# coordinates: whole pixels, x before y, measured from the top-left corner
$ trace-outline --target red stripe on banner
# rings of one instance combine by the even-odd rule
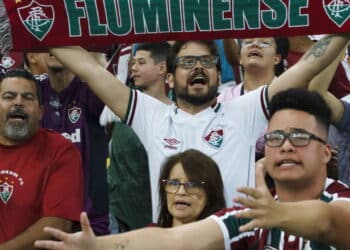
[[[51,46],[71,45],[94,46],[101,46],[118,43],[150,42],[164,40],[182,40],[255,37],[272,36],[285,36],[347,32],[350,32],[350,0],[316,0],[312,1],[304,0],[207,0],[140,0],[136,1],[128,0],[109,1],[104,0],[1,0],[5,4],[10,23],[13,40],[12,46],[14,50],[35,49]]]

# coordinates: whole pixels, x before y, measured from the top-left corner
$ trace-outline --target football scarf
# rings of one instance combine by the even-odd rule
[[[16,50],[45,48],[49,46],[80,45],[90,47],[96,47],[119,43],[124,43],[128,44],[136,42],[168,40],[184,40],[255,37],[274,36],[286,36],[334,33],[350,31],[350,0],[205,0],[0,0],[0,52],[3,54],[10,49]]]

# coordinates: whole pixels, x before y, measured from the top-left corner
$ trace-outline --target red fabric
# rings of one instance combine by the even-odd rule
[[[59,134],[55,132],[44,129],[40,129],[38,133],[28,141],[23,144],[16,146],[0,146],[0,243],[7,241],[24,231],[42,217],[59,217],[74,221],[79,221],[79,215],[82,210],[83,200],[83,194],[82,171],[80,154],[76,147]]]
[[[223,4],[214,4],[210,1],[199,3],[195,1],[185,1],[182,7],[175,1],[165,5],[163,0],[142,1],[127,1],[127,6],[119,6],[126,1],[104,1],[92,0],[88,1],[38,0],[8,0],[3,1],[9,17],[13,42],[13,48],[17,50],[45,48],[50,46],[67,45],[79,45],[93,47],[97,47],[109,44],[122,43],[148,42],[164,40],[213,39],[232,37],[237,38],[267,36],[290,36],[308,34],[324,34],[350,31],[350,22],[348,15],[349,1],[343,2],[338,6],[339,12],[332,10],[333,0],[313,1],[276,0],[268,4],[263,1],[258,1],[260,5],[248,4],[244,1],[221,2]],[[33,29],[41,34],[33,35]],[[106,15],[106,7],[109,11],[109,15]],[[36,17],[29,16],[34,13]],[[43,13],[36,12],[40,9]]]
[[[338,98],[341,98],[349,94],[350,94],[350,83],[343,66],[344,65],[340,64],[339,65],[331,82],[328,90],[335,96]],[[287,58],[288,67],[290,67],[296,63],[301,57],[303,53],[291,51],[289,51]]]

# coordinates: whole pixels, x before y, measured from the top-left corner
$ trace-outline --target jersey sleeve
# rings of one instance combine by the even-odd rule
[[[146,148],[147,143],[150,137],[150,135],[155,123],[161,119],[166,113],[169,106],[156,99],[152,97],[137,90],[130,89],[131,91],[127,113],[124,122],[133,128],[135,132],[138,136],[145,147]]]
[[[234,207],[236,208],[224,209],[209,217],[215,221],[219,226],[223,234],[224,240],[225,250],[236,249],[245,249],[245,240],[255,236],[255,231],[241,232],[239,231],[239,227],[249,222],[249,220],[245,219],[237,219],[234,215],[238,212],[244,208],[240,208]]]
[[[51,216],[64,218],[73,221],[79,221],[79,217],[82,210],[83,202],[83,186],[82,163],[80,154],[77,148],[73,144],[68,141],[61,144],[56,152],[53,152],[53,158],[51,167],[47,174],[46,185],[44,185],[43,196],[43,205],[42,210],[43,216]]]

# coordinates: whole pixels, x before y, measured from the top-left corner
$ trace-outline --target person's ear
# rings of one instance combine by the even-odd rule
[[[274,57],[274,64],[276,65],[280,63],[282,59],[282,56],[280,54],[276,54]]]
[[[167,83],[168,83],[170,88],[174,88],[175,87],[174,76],[172,73],[167,73],[166,77]]]
[[[166,75],[167,69],[166,64],[164,61],[159,63],[158,64],[159,75]]]

